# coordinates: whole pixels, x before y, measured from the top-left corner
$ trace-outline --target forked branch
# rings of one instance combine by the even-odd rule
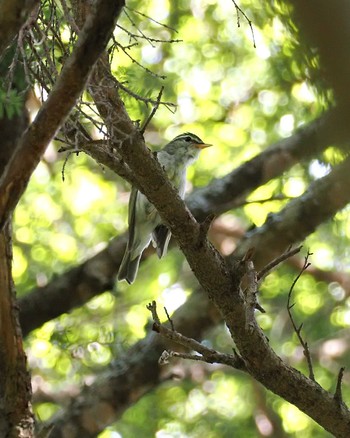
[[[147,309],[151,312],[153,321],[153,330],[162,336],[186,348],[191,351],[194,351],[200,354],[173,352],[175,351],[164,351],[159,360],[160,365],[168,363],[170,358],[175,357],[201,361],[208,363],[218,363],[227,365],[240,370],[246,370],[245,364],[241,357],[237,354],[227,354],[221,353],[213,349],[207,347],[195,340],[187,337],[174,330],[173,323],[171,330],[162,324],[158,315],[156,302],[154,301],[147,305]],[[167,316],[169,320],[168,313]]]

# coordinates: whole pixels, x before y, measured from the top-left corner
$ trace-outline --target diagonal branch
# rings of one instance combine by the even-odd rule
[[[222,292],[230,287],[229,272],[221,256],[208,241],[201,231],[200,227],[166,176],[162,168],[151,152],[146,146],[136,126],[132,123],[118,94],[117,90],[107,87],[112,80],[107,62],[97,64],[91,79],[89,88],[98,109],[105,122],[111,137],[113,139],[115,148],[135,175],[134,183],[139,190],[147,195],[149,199],[157,208],[164,222],[171,230],[182,250],[185,254],[201,283],[210,285],[215,278],[217,287],[222,287]]]
[[[23,331],[26,335],[31,330],[42,325],[46,321],[85,303],[94,296],[112,288],[123,255],[126,238],[122,236],[111,241],[107,248],[82,264],[57,277],[45,287],[38,288],[20,299],[21,317]],[[204,220],[211,213],[218,215],[225,211],[241,197],[246,194],[260,182],[254,171],[260,168],[261,174],[266,175],[262,170],[271,167],[269,163],[276,162],[281,162],[281,157],[285,156],[296,157],[304,147],[304,141],[312,142],[315,132],[332,131],[340,142],[339,134],[342,130],[334,129],[335,115],[340,110],[336,109],[316,120],[289,138],[287,144],[284,140],[269,148],[251,160],[245,163],[225,177],[215,180],[204,189],[195,190],[187,199],[188,206],[198,220]],[[270,261],[278,257],[289,246],[303,240],[309,233],[300,234],[300,221],[297,214],[303,216],[303,210],[291,216],[285,229],[274,228],[274,217],[279,225],[290,210],[289,206],[277,215],[273,215],[268,223],[250,233],[242,242],[234,253],[240,258],[250,247],[258,245],[254,259],[255,266],[261,269]],[[120,172],[119,160],[111,160],[111,147],[96,144],[86,151],[101,163],[109,167],[116,172]],[[309,197],[320,207],[324,201],[316,202],[320,195],[316,189]],[[297,198],[293,203],[295,209],[305,204],[306,191],[298,204]],[[316,210],[311,216],[315,222],[314,228],[322,222]],[[332,137],[327,140],[314,141],[318,147],[324,147]],[[341,190],[347,194],[346,183],[340,180]],[[284,241],[285,235],[290,235],[288,242]],[[283,172],[285,166],[281,166],[278,171]],[[330,214],[335,214],[337,210],[336,206]],[[346,139],[346,133],[344,129],[342,138]],[[289,167],[295,160],[291,158],[289,162]],[[337,174],[329,183],[336,181]],[[267,254],[270,246],[274,250]],[[314,128],[319,125],[319,129]]]
[[[213,203],[217,206],[216,214],[226,211],[239,205],[246,196],[258,187],[279,176],[299,162],[307,162],[313,158],[318,158],[319,154],[331,145],[342,146],[350,141],[350,126],[348,122],[349,106],[340,105],[329,110],[315,120],[299,129],[289,137],[281,140],[272,145],[222,178],[215,180],[209,185],[195,191],[188,199],[191,203],[194,196],[196,198],[191,205],[191,210],[196,217],[204,206]],[[200,220],[204,219],[209,213],[208,212]]]
[[[118,151],[134,174],[137,186],[156,207],[164,223],[168,226],[183,252],[200,284],[219,309],[228,327],[232,337],[251,375],[269,389],[292,403],[328,430],[344,437],[349,435],[350,412],[344,407],[339,408],[332,396],[313,381],[287,365],[273,351],[253,315],[247,324],[245,298],[240,288],[240,283],[243,273],[239,262],[231,261],[231,265],[224,260],[200,231],[200,226],[196,221],[165,176],[159,164],[145,146],[136,129],[131,129],[131,122],[127,123],[128,116],[123,107],[119,105],[118,114],[112,115],[104,101],[99,99],[97,89],[99,73],[96,69],[91,91],[102,116],[109,116],[109,130],[119,134],[116,145]],[[333,213],[346,205],[350,196],[338,180],[350,184],[349,157],[331,174],[313,184],[305,197],[308,202],[303,203],[291,202],[283,211],[286,221],[280,223],[273,221],[274,228],[280,233],[282,227],[289,226],[291,219],[298,219],[305,214],[305,220],[296,236],[307,235],[314,230],[317,224],[330,218]],[[292,232],[284,230],[286,237],[282,238],[282,243],[294,239]],[[320,195],[322,205],[317,204],[311,196],[317,191]],[[266,249],[258,240],[256,245],[251,245],[262,251]],[[309,209],[315,218],[308,218],[304,211]],[[125,123],[129,129],[126,133],[120,132]],[[325,421],[328,416],[334,418],[333,422]],[[269,225],[260,229],[261,235]],[[314,215],[316,209],[320,215]],[[330,186],[330,180],[335,184]]]
[[[59,77],[48,98],[41,108],[34,122],[23,135],[16,152],[8,167],[0,181],[0,224],[2,228],[16,206],[26,187],[30,177],[47,146],[70,112],[84,88],[92,67],[104,49],[113,30],[117,19],[124,5],[124,0],[99,0],[95,5],[94,11],[87,20],[77,44],[72,54],[66,62]]]
[[[328,175],[313,182],[305,193],[299,197],[290,201],[284,209],[268,218],[264,225],[247,233],[245,237],[238,246],[232,257],[233,260],[242,258],[246,251],[251,247],[255,247],[254,262],[258,269],[262,269],[261,261],[265,260],[264,264],[280,256],[282,248],[282,252],[292,245],[302,241],[309,235],[314,232],[319,225],[332,217],[350,202],[350,193],[346,188],[350,183],[350,158],[348,157],[339,165],[332,170]],[[276,235],[280,236],[277,242]]]
[[[328,412],[332,419],[327,426],[339,428],[340,432],[339,436],[346,436],[346,425],[350,415],[344,406],[335,406],[334,397],[325,392],[321,387],[285,364],[273,353],[260,329],[254,326],[255,321],[250,321],[249,327],[253,327],[253,331],[245,332],[245,319],[242,320],[245,311],[244,302],[237,302],[229,291],[224,295],[214,300],[223,300],[224,316],[234,338],[239,351],[248,362],[248,370],[257,380],[261,381],[270,389],[293,403],[321,424],[325,424],[325,418],[329,419]],[[255,263],[262,266],[270,257],[275,258],[275,253],[279,247],[281,251],[292,242],[295,231],[301,229],[296,238],[303,238],[312,230],[307,227],[301,227],[300,224],[312,217],[312,227],[316,226],[348,202],[350,195],[346,189],[350,182],[350,158],[333,170],[330,174],[314,183],[306,193],[294,201],[262,227],[250,233],[249,237],[240,245],[244,248],[256,246]],[[313,199],[311,205],[312,215],[306,207],[309,199]],[[285,241],[286,230],[290,230],[289,242]],[[199,321],[192,315],[192,323],[195,327]],[[286,228],[275,225],[286,220]],[[275,249],[271,254],[267,249],[270,245]],[[217,290],[213,286],[213,294]],[[91,265],[91,272],[95,271]],[[243,253],[247,252],[239,249]]]
[[[209,363],[218,363],[228,365],[239,370],[245,370],[245,365],[243,360],[236,354],[229,354],[221,353],[204,345],[192,338],[187,337],[172,328],[170,329],[160,322],[157,311],[156,300],[147,305],[147,309],[151,311],[153,322],[153,330],[165,338],[178,344],[188,349],[196,352],[200,355],[186,354],[188,353],[181,353],[165,350],[159,358],[159,364],[163,365],[168,363],[169,359],[172,357],[180,357],[195,360],[200,360]]]

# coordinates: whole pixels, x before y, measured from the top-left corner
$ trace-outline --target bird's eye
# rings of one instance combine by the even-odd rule
[[[192,140],[193,139],[189,136],[188,135],[185,139],[186,142],[191,142]]]

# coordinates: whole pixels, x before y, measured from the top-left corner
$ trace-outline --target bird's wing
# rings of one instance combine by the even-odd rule
[[[138,190],[136,188],[132,187],[129,202],[128,220],[129,226],[129,227],[128,249],[132,248],[135,236],[135,232],[136,212],[136,206],[138,194]]]
[[[152,238],[154,245],[156,248],[157,254],[159,258],[163,257],[166,254],[168,245],[169,242],[171,237],[171,232],[165,225],[161,224],[156,227],[152,233]]]

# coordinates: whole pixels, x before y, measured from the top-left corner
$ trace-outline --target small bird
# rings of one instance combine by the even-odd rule
[[[143,252],[148,246],[152,239],[154,248],[155,246],[157,250],[157,254],[159,258],[165,255],[171,235],[170,230],[163,224],[159,215],[156,209],[143,194],[139,192],[136,188],[132,187],[129,203],[129,211],[128,215],[129,233],[128,241],[124,256],[118,274],[118,281],[125,280],[130,284],[134,282],[137,274],[140,260]],[[186,171],[188,166],[197,160],[201,150],[212,145],[204,143],[197,135],[187,132],[176,137],[171,141],[161,150],[156,155],[159,162],[165,171],[169,179],[178,191],[181,198],[184,199],[186,180]]]

